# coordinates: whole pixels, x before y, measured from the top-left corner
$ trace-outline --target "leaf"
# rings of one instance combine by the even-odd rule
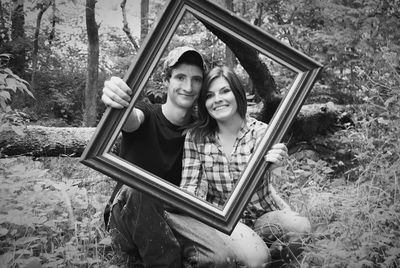
[[[1,108],[5,111],[7,110],[7,105],[5,101],[5,99],[1,98],[0,99],[0,104]]]
[[[399,96],[395,95],[391,97],[385,101],[384,105],[385,105],[387,108],[390,104],[398,102],[397,101],[398,97]]]
[[[9,92],[4,90],[5,91],[0,91],[0,97],[6,99],[6,100],[10,100],[11,98],[11,96]]]
[[[399,256],[400,258],[400,248],[394,247],[393,248],[389,248],[386,252],[389,256]]]
[[[14,255],[11,251],[11,254],[10,252],[6,252],[6,253],[0,256],[0,267],[9,267],[9,263],[14,259]]]
[[[16,80],[12,78],[6,78],[7,88],[13,90],[15,94],[16,90],[17,92],[18,85]]]
[[[324,167],[323,169],[323,173],[328,174],[334,172],[334,170],[329,167]]]
[[[111,237],[107,236],[109,237],[106,237],[99,242],[100,245],[103,245],[110,246],[112,242]]]
[[[25,261],[23,261],[27,263],[26,264],[24,267],[35,268],[42,268],[41,262],[40,258],[36,257],[33,257],[29,258]]]
[[[4,228],[0,228],[0,237],[6,236],[8,233],[8,229]]]
[[[23,126],[19,126],[11,125],[12,130],[18,135],[22,137],[26,137],[24,136],[26,135],[23,130],[24,128]]]
[[[0,85],[5,84],[5,79],[7,78],[8,74],[0,73]]]
[[[2,70],[9,75],[14,75],[12,71],[10,70],[12,69],[6,68]]]
[[[14,243],[14,245],[19,246],[29,244],[33,242],[42,239],[39,237],[24,237],[17,239]]]

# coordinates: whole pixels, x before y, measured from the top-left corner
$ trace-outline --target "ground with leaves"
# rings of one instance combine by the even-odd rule
[[[390,118],[384,113],[373,113],[369,110],[358,110],[354,119],[356,124],[320,140],[320,145],[336,149],[332,153],[323,155],[310,150],[303,150],[291,155],[286,168],[279,171],[279,180],[273,181],[281,195],[287,200],[293,208],[308,216],[313,221],[314,233],[305,241],[306,245],[303,256],[296,260],[291,260],[291,267],[400,267],[400,188],[398,182],[400,172],[399,147],[399,118]],[[80,164],[77,158],[40,158],[18,157],[0,160],[0,267],[45,267],[125,267],[123,258],[112,246],[103,226],[102,212],[115,182],[100,174]],[[335,153],[340,150],[351,152],[351,159],[339,159]]]

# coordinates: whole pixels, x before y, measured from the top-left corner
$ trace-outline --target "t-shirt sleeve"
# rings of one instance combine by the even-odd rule
[[[142,111],[144,115],[144,122],[146,122],[151,115],[154,109],[151,104],[150,104],[146,102],[141,101],[141,102],[136,103],[135,108],[136,108]]]

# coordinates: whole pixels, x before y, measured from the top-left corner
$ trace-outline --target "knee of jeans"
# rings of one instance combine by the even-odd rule
[[[300,222],[299,227],[298,233],[310,233],[312,229],[311,224],[311,223],[307,218],[303,217],[301,220],[301,224]]]
[[[271,256],[269,251],[267,251],[262,253],[260,252],[252,254],[248,254],[246,260],[241,263],[238,265],[239,267],[254,268],[268,267],[271,262]]]
[[[184,248],[184,267],[194,267],[198,268],[202,267],[206,268],[219,267],[237,267],[238,262],[235,256],[231,253],[227,251],[222,248],[217,251],[219,252],[214,252],[201,250],[193,245]]]
[[[307,234],[311,232],[311,224],[308,218],[298,215],[297,215],[293,217],[288,221],[282,224],[286,230],[286,231],[301,234]]]
[[[280,226],[283,232],[293,232],[301,234],[310,233],[311,231],[311,224],[308,218],[301,216],[296,212],[288,210],[282,210],[278,211],[275,211],[267,213],[260,217],[256,222],[254,227],[257,229],[267,226],[275,225]]]
[[[129,253],[134,251],[134,247],[133,247],[131,242],[127,239],[127,237],[120,232],[117,228],[111,228],[109,229],[109,233],[111,240],[112,244],[120,250],[124,252]]]

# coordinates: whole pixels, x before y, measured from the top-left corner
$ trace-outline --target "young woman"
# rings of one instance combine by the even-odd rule
[[[266,130],[267,124],[247,116],[247,102],[244,89],[235,73],[226,66],[213,68],[205,77],[198,101],[199,120],[188,132],[185,139],[181,188],[221,208],[227,201],[250,158]],[[281,206],[277,202],[281,203],[282,200],[271,194],[271,187],[266,179],[256,191],[248,205],[245,213],[253,222],[252,227],[257,234],[265,240],[270,238],[272,226],[281,232],[271,234],[280,236],[285,232],[294,232],[301,233],[310,231],[310,224],[307,219],[288,209],[281,210]],[[273,163],[272,168],[282,164],[283,159],[287,158],[287,147],[282,144],[275,144],[266,156],[266,160]],[[237,228],[242,228],[240,223]]]

